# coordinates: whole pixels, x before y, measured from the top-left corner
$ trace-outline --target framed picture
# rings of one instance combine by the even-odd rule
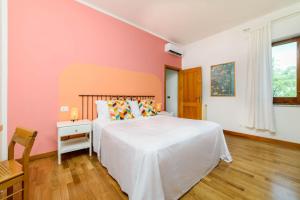
[[[211,96],[221,96],[226,97],[235,96],[235,62],[231,62],[227,63],[221,64],[211,66]]]

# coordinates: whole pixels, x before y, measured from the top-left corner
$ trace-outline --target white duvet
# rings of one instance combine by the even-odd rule
[[[207,121],[191,120],[165,116],[156,116],[148,118],[140,118],[131,120],[108,122],[95,121],[94,128],[94,147],[101,159],[101,163],[107,168],[109,173],[117,180],[122,190],[127,193],[130,200],[170,200],[177,199],[190,189],[197,182],[208,174],[218,163],[222,159],[228,162],[232,161],[230,154],[227,147],[221,126],[215,123]]]

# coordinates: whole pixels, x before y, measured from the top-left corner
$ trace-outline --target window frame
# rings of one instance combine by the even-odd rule
[[[297,42],[297,75],[296,73],[297,79],[297,97],[273,97],[273,104],[277,104],[294,105],[300,105],[300,36],[299,36],[297,37],[296,37],[272,43],[272,47],[286,44],[294,42]]]

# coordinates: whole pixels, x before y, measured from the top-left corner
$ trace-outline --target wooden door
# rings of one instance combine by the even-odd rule
[[[202,71],[201,67],[196,67],[198,68],[193,68],[185,70],[181,70],[179,73],[179,93],[178,91],[179,99],[179,117],[193,119],[202,119]]]

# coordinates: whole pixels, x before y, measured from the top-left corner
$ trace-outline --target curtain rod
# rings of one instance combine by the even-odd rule
[[[271,20],[269,21],[274,22],[279,21],[285,18],[287,18],[295,15],[300,14],[300,11],[295,11],[297,12],[294,12],[290,14],[278,17]],[[245,32],[247,32],[251,30],[251,28],[249,27],[242,30]]]
[[[273,22],[278,21],[282,19],[287,18],[294,15],[300,14],[300,11],[296,11],[296,12],[286,15],[273,19],[270,21]]]

